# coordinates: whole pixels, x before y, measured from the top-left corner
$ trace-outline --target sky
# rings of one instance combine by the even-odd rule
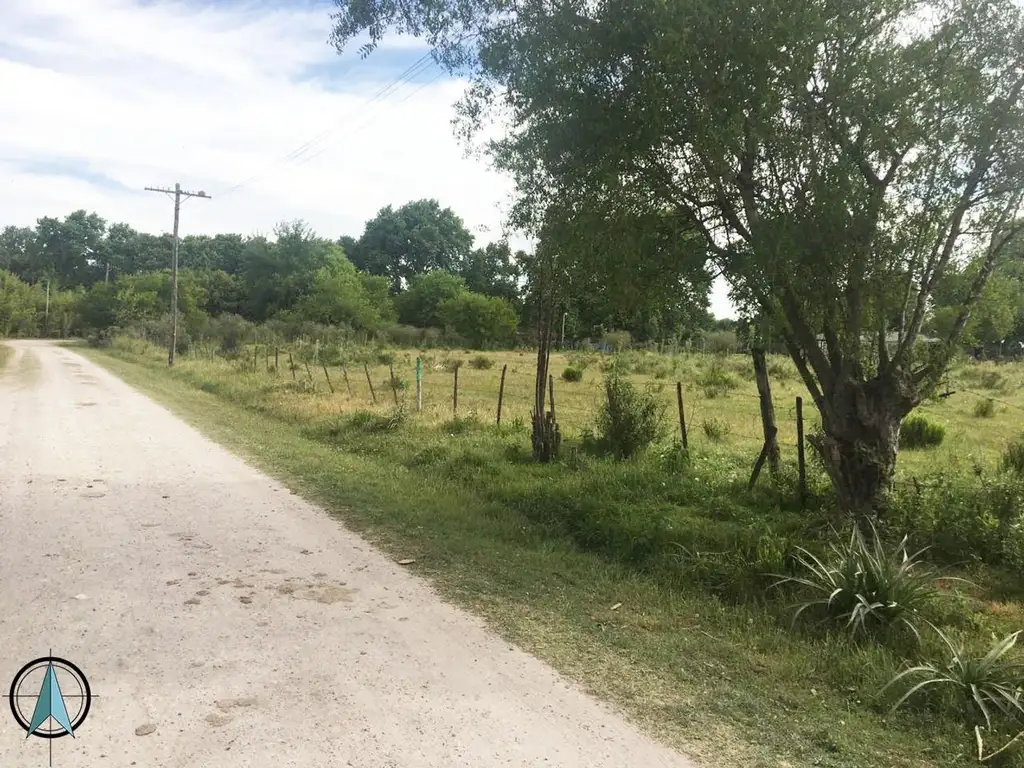
[[[388,37],[370,57],[360,60],[357,41],[341,55],[329,44],[331,0],[0,0],[0,84],[0,225],[31,226],[40,216],[62,216],[81,208],[147,232],[171,231],[174,209],[168,196],[143,190],[148,186],[204,190],[212,200],[190,199],[181,208],[180,234],[271,233],[278,222],[303,219],[323,237],[360,236],[365,222],[385,206],[434,197],[461,216],[480,246],[507,235],[514,247],[529,247],[528,241],[502,228],[515,185],[465,149],[453,133],[454,105],[466,86],[424,59],[428,47],[415,38]],[[711,308],[717,317],[735,316],[722,284],[717,284]],[[417,64],[412,77],[401,77]]]

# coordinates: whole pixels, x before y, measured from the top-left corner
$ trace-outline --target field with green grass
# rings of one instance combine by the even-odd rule
[[[208,354],[185,355],[168,371],[164,351],[139,340],[118,339],[112,348],[81,350],[191,423],[322,505],[386,551],[411,558],[446,597],[483,615],[497,631],[623,709],[646,730],[710,766],[962,766],[978,764],[974,725],[980,725],[987,755],[1018,732],[1016,648],[980,664],[993,643],[1022,628],[1024,539],[1019,516],[1024,492],[1014,445],[1024,428],[1024,368],[1008,365],[960,365],[937,398],[922,406],[901,454],[897,492],[877,545],[850,543],[850,527],[832,508],[827,482],[810,455],[807,503],[801,506],[796,488],[795,397],[806,395],[788,359],[769,361],[785,467],[777,479],[765,472],[752,492],[746,485],[761,443],[758,398],[746,357],[569,354],[552,356],[557,417],[564,437],[561,460],[545,466],[531,462],[529,426],[535,356],[528,351],[493,353],[368,349],[330,352],[306,346],[279,349],[250,346],[231,360]],[[666,411],[661,440],[628,462],[598,455],[594,448],[605,375],[613,366]],[[794,605],[812,602],[831,583],[864,582],[850,563],[872,574],[877,605],[843,604],[849,589],[830,605],[812,605],[794,622]],[[675,382],[682,382],[690,451],[680,451]],[[909,552],[932,547],[912,569],[897,556],[902,535],[910,535]],[[987,764],[1024,766],[1024,754],[1014,744]],[[422,412],[415,409],[415,360],[423,359]],[[495,424],[502,369],[506,368],[502,424]],[[935,679],[895,709],[891,708],[915,683]],[[805,401],[808,432],[816,428],[814,408]],[[887,688],[901,670],[930,663]],[[453,408],[454,370],[458,370],[458,404]]]

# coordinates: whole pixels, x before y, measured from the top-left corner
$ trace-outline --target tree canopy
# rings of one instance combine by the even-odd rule
[[[861,513],[880,508],[893,474],[901,420],[938,381],[1015,229],[1024,187],[1024,29],[1021,11],[1011,0],[782,0],[754,5],[733,0],[565,2],[554,5],[540,0],[424,0],[415,4],[374,0],[337,0],[333,41],[339,48],[365,32],[370,49],[392,30],[426,38],[439,62],[472,80],[459,111],[468,137],[495,115],[505,118],[508,131],[486,145],[496,166],[514,175],[520,193],[513,221],[536,232],[585,218],[588,210],[672,218],[680,229],[696,231],[740,304],[774,319],[822,417],[824,433],[817,444],[845,508]],[[923,359],[917,343],[940,280],[966,258],[979,265],[939,348]],[[617,215],[592,222],[591,234],[613,237]]]

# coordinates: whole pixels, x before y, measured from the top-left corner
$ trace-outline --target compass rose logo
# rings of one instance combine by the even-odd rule
[[[16,721],[26,732],[26,738],[35,737],[50,740],[50,763],[52,767],[52,740],[66,736],[74,737],[88,716],[93,696],[87,678],[75,664],[59,657],[45,656],[34,660],[25,665],[15,676],[11,684],[9,696],[11,711]]]

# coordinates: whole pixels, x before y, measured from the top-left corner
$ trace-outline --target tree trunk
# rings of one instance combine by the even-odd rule
[[[835,489],[841,508],[858,519],[873,518],[884,515],[894,476],[901,422],[918,403],[913,386],[892,377],[862,381],[847,378],[838,382],[832,392],[825,394],[825,407],[822,411],[822,434],[808,438],[821,457]]]
[[[751,352],[757,387],[759,395],[761,415],[765,442],[768,446],[767,461],[772,475],[778,475],[780,468],[780,453],[778,445],[777,430],[774,407],[768,374],[764,349],[753,345]]]

